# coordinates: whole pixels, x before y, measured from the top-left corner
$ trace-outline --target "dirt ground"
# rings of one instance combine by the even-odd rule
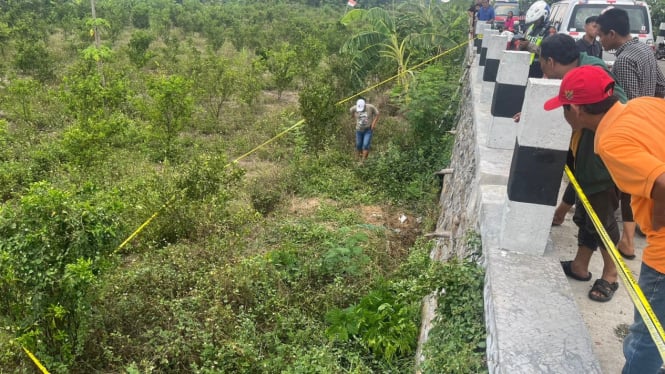
[[[593,274],[592,281],[582,282],[568,278],[574,297],[586,324],[594,345],[593,349],[604,373],[620,373],[624,363],[624,359],[622,351],[622,340],[633,320],[634,308],[626,290],[626,286],[619,280],[620,285],[612,300],[605,303],[599,303],[588,298],[588,293],[594,282],[602,273],[603,262],[600,253],[595,253],[592,259],[589,270]],[[569,212],[563,225],[552,227],[551,234],[554,245],[554,255],[561,260],[572,260],[577,250],[577,228],[572,219],[573,213]],[[624,260],[636,280],[639,276],[642,250],[646,244],[644,237],[636,234],[635,239],[637,257],[632,260]]]
[[[368,205],[359,206],[359,213],[365,223],[376,226],[382,226],[389,230],[389,241],[391,245],[396,245],[400,248],[389,248],[393,250],[406,251],[415,242],[417,238],[423,234],[422,222],[422,218],[415,216],[409,212],[390,206]],[[322,200],[315,198],[304,198],[294,197],[291,201],[288,210],[290,214],[299,215],[313,215],[322,203],[329,205],[336,205],[336,202],[330,199]]]

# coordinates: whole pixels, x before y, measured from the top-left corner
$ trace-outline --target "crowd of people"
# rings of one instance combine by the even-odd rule
[[[637,225],[646,236],[647,245],[643,251],[641,269],[638,283],[659,321],[665,321],[665,293],[659,290],[665,286],[665,98],[665,78],[650,47],[631,36],[629,18],[625,9],[610,8],[585,20],[584,37],[576,41],[570,36],[552,29],[548,23],[549,7],[545,1],[539,0],[530,7],[526,15],[527,30],[517,45],[519,49],[533,53],[529,77],[562,79],[559,95],[546,102],[545,110],[553,110],[563,106],[563,118],[572,128],[568,164],[595,212],[621,256],[629,260],[635,259],[634,235]],[[589,281],[593,278],[588,268],[593,253],[599,248],[603,259],[602,275],[593,283],[588,295],[591,300],[602,302],[610,301],[619,286],[617,268],[573,188],[569,184],[560,203],[556,208],[552,224],[560,225],[573,206],[577,205],[572,221],[578,226],[578,249],[574,259],[560,262],[566,276],[579,281]],[[624,342],[625,364],[622,373],[657,373],[664,363],[640,314],[635,310],[634,321]],[[603,50],[615,50],[616,59],[610,69],[603,60]],[[622,231],[615,215],[617,209],[621,214]],[[514,119],[519,122],[520,116],[517,112]]]

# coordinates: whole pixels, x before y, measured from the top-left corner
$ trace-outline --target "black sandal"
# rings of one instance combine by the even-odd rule
[[[566,276],[567,276],[576,280],[581,281],[588,281],[592,279],[592,273],[588,272],[586,277],[583,277],[576,274],[572,271],[572,261],[560,261],[560,263]]]
[[[615,292],[619,286],[618,282],[610,283],[602,278],[596,280],[588,295],[590,299],[595,301],[602,302],[606,302],[612,299]],[[600,296],[595,294],[594,292],[599,293]]]

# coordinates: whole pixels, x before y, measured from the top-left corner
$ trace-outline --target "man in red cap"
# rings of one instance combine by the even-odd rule
[[[643,253],[639,281],[639,285],[659,321],[665,321],[665,265],[665,125],[665,99],[642,96],[622,105],[613,94],[614,80],[602,69],[595,66],[583,66],[572,70],[563,78],[558,96],[547,101],[543,108],[550,110],[563,106],[564,117],[573,129],[589,129],[596,132],[595,141],[595,150],[604,162],[618,187],[633,196],[632,203],[635,219],[647,236],[647,245]],[[640,314],[635,310],[634,322],[628,335],[624,340],[624,354],[626,361],[622,373],[657,373],[663,363],[660,354],[648,331]]]

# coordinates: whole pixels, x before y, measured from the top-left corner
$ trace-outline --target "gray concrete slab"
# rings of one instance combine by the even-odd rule
[[[490,310],[486,314],[488,328],[494,341],[489,341],[488,346],[497,345],[493,351],[496,357],[490,357],[489,367],[496,367],[495,372],[515,374],[520,373],[601,373],[600,365],[594,356],[592,348],[569,285],[565,278],[560,276],[561,268],[557,259],[550,257],[536,256],[498,249],[491,249],[484,254],[489,257],[486,275],[492,281],[486,283],[486,305]]]

